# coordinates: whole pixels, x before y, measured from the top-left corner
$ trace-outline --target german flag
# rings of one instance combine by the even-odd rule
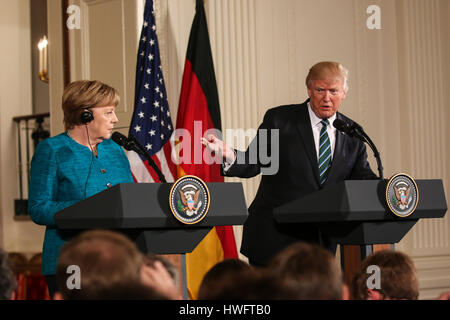
[[[201,127],[201,137],[208,129],[216,129],[221,130],[220,108],[212,55],[203,0],[196,0],[196,12],[191,29],[187,51],[176,124],[177,129],[183,129],[188,130],[192,138],[190,142],[191,146],[190,161],[183,161],[178,165],[177,172],[178,177],[188,174],[197,176],[206,182],[223,182],[224,178],[220,174],[220,164],[205,161],[199,135]],[[225,259],[238,257],[234,235],[232,226],[215,226],[192,253],[186,254],[187,289],[190,299],[196,299],[199,287],[205,273],[215,264]],[[196,157],[195,154],[201,155],[201,164]],[[187,153],[180,156],[185,160]]]

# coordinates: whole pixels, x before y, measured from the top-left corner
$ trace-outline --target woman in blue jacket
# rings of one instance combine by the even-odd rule
[[[31,218],[35,223],[46,226],[43,248],[42,261],[42,273],[46,278],[51,297],[56,289],[55,272],[59,251],[64,241],[54,219],[54,214],[59,211],[119,183],[134,183],[127,157],[121,147],[110,139],[115,125],[118,120],[114,111],[120,100],[117,90],[98,81],[76,81],[69,84],[65,89],[62,100],[62,107],[64,115],[65,132],[40,142],[34,154],[31,164],[31,174],[29,194],[29,213]]]

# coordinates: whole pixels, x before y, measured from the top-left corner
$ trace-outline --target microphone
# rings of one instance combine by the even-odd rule
[[[383,180],[383,169],[380,155],[375,145],[370,138],[364,131],[362,127],[357,123],[355,122],[351,125],[346,122],[346,121],[336,118],[333,123],[333,126],[338,130],[348,135],[348,136],[357,138],[363,142],[367,143],[369,145],[373,152],[377,162],[380,180]]]
[[[163,174],[156,164],[153,160],[145,150],[144,148],[133,135],[127,137],[119,132],[113,132],[111,137],[114,142],[121,146],[128,151],[133,151],[143,156],[147,159],[150,166],[151,166],[158,176],[159,180],[163,183],[167,182]]]
[[[114,142],[123,147],[128,151],[134,151],[139,154],[145,156],[145,155],[141,149],[136,145],[135,141],[127,137],[119,132],[114,132],[111,137]]]
[[[363,133],[364,132],[361,126],[355,122],[354,122],[352,126],[349,125],[346,121],[339,119],[335,119],[333,123],[333,126],[338,130],[345,133],[346,134],[351,137],[355,137],[365,142],[365,139]]]

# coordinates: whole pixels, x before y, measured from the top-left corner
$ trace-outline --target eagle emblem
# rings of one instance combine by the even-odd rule
[[[410,203],[412,200],[409,196],[411,188],[407,184],[403,182],[400,182],[392,188],[394,188],[396,198],[398,202],[397,203],[400,209],[403,210],[408,207]]]
[[[419,193],[418,190],[417,185],[413,179],[406,174],[400,173],[393,176],[388,182],[386,188],[386,201],[388,206],[392,213],[399,217],[406,217],[412,214],[415,210],[418,204]]]
[[[184,206],[183,211],[189,216],[191,216],[197,213],[198,208],[200,207],[202,203],[199,199],[200,190],[195,191],[191,190],[184,192],[182,190],[178,190],[179,192],[181,201]]]
[[[210,198],[209,191],[206,184],[199,178],[191,175],[180,177],[172,186],[169,197],[169,204],[172,213],[176,219],[185,224],[195,224],[202,220],[206,215],[209,209]]]

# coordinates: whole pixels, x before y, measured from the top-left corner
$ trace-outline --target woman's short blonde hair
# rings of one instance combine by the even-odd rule
[[[72,129],[74,126],[82,124],[81,119],[81,113],[86,110],[94,107],[111,106],[109,105],[116,106],[120,103],[120,97],[117,90],[108,85],[96,80],[91,81],[89,80],[83,80],[79,81],[75,81],[71,83],[65,88],[62,99],[62,107],[64,115],[64,124],[66,130]]]
[[[343,79],[344,89],[346,92],[348,89],[348,70],[341,64],[336,62],[324,61],[325,62],[320,62],[311,67],[308,74],[306,78],[306,84],[307,88],[311,88],[312,81],[317,80],[321,80],[341,78]]]

